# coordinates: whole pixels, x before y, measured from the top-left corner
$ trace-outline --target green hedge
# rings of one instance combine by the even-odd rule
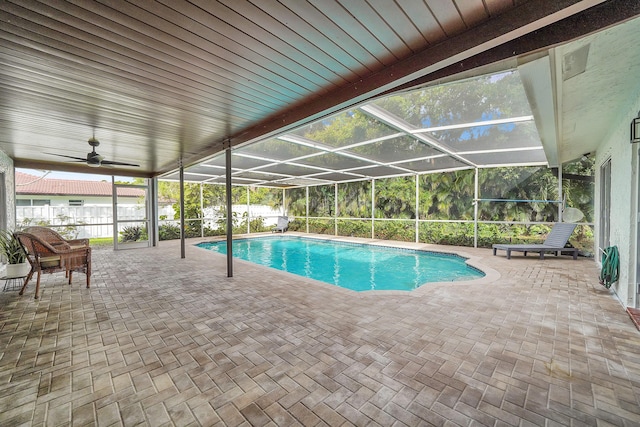
[[[415,241],[415,221],[382,221],[376,220],[374,226],[375,226],[374,235],[376,239],[406,241],[411,242]]]
[[[221,220],[211,226],[204,226],[202,229],[201,221],[189,220],[185,222],[185,238],[201,237],[201,235],[207,237],[226,235],[226,221]],[[168,222],[159,225],[159,240],[172,240],[180,238],[180,225],[173,222]],[[250,228],[251,233],[270,231],[272,227],[265,227],[264,218],[259,217],[251,219]],[[247,218],[244,214],[242,218],[234,218],[233,230],[233,234],[247,234]]]
[[[371,220],[344,220],[340,219],[342,220],[338,220],[338,235],[343,236],[371,238]]]
[[[492,224],[478,223],[478,247],[490,248],[494,243],[542,243],[551,229],[549,225]],[[419,227],[419,242],[435,244],[474,247],[474,223],[420,222]],[[397,220],[389,221],[375,220],[375,238],[379,239],[415,242],[415,220]],[[371,219],[356,220],[338,219],[338,236],[371,238]],[[572,246],[580,249],[582,255],[593,256],[594,239],[592,227],[585,225],[579,225],[569,241]],[[334,235],[334,220],[309,218],[309,232],[316,234]],[[167,223],[160,226],[160,240],[179,239],[179,225]],[[296,218],[289,223],[289,231],[306,232],[306,219]],[[265,227],[263,218],[257,218],[251,221],[251,233],[269,231],[272,227]],[[186,224],[186,237],[200,237],[200,226],[195,227],[195,221]],[[215,228],[204,227],[204,236],[214,236],[225,235],[225,225]],[[238,221],[233,230],[234,234],[246,234],[246,220]]]

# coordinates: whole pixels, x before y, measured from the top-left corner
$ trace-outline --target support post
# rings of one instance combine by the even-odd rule
[[[112,174],[111,178],[112,180],[112,203],[113,221],[113,225],[112,230],[114,250],[118,250],[118,239],[119,235],[118,228],[118,219],[117,200],[118,196],[117,189],[115,182],[115,178]],[[47,205],[47,218],[51,218],[50,205]]]
[[[204,210],[203,189],[203,183],[200,183],[200,189],[199,187],[200,193],[200,216],[201,214],[200,221],[201,237],[204,237]]]
[[[247,191],[246,195],[247,197],[247,234],[249,234],[251,233],[250,226],[251,217],[250,212],[250,187],[248,186],[246,187]]]
[[[306,207],[306,232],[308,235],[309,231],[309,186],[306,186],[306,201],[305,199]]]
[[[562,182],[563,178],[562,165],[560,164],[558,168],[558,199],[560,202],[558,208],[558,222],[563,222],[563,211],[565,207],[564,205],[563,190]]]
[[[476,166],[475,170],[474,189],[474,203],[473,201],[474,207],[474,248],[478,248],[478,220],[479,186],[479,170]]]
[[[179,170],[180,192],[180,223],[181,255],[182,260],[186,257],[185,242],[185,216],[184,211],[185,207],[184,200],[184,170],[182,156],[179,160]]]
[[[284,216],[289,216],[287,215],[286,204],[286,189],[283,188],[282,191],[282,198],[281,215]]]
[[[334,185],[334,236],[338,236],[338,185],[336,182]]]
[[[415,215],[416,219],[415,222],[415,242],[418,243],[419,241],[419,205],[420,207],[419,200],[419,176],[417,173],[415,176],[415,199],[416,197],[415,206]]]
[[[158,181],[157,177],[153,177],[155,178],[148,179],[149,191],[149,197],[151,201],[150,206],[150,212],[149,217],[151,221],[149,225],[150,229],[150,238],[152,247],[158,246],[159,238],[159,230],[158,197]]]
[[[233,265],[232,236],[233,232],[232,211],[232,197],[231,174],[231,146],[230,141],[227,141],[225,155],[226,177],[225,183],[226,197],[226,218],[227,258],[227,277],[233,277]]]
[[[371,239],[374,239],[375,233],[375,179],[372,179],[371,184]]]

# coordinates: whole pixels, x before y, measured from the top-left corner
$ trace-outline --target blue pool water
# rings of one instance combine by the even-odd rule
[[[404,290],[409,291],[429,282],[469,280],[483,277],[484,273],[465,264],[465,258],[456,255],[414,250],[387,248],[374,246],[295,237],[280,236],[262,238],[240,239],[233,241],[233,256],[252,262],[357,291],[376,290]],[[226,241],[200,243],[198,246],[225,254],[227,249]]]

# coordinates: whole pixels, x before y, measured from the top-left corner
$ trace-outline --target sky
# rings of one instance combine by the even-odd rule
[[[40,170],[16,168],[17,171],[40,177],[46,174],[46,178],[51,179],[81,180],[84,181],[104,181],[111,182],[111,176],[105,175],[73,173],[69,172],[53,171]],[[116,176],[116,181],[130,181],[133,179],[129,177],[120,177]]]

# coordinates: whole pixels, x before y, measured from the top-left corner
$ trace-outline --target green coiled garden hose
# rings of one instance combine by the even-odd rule
[[[611,285],[618,280],[619,276],[619,255],[617,246],[613,246],[606,248],[603,252],[601,260],[602,260],[602,267],[600,273],[600,283],[607,288],[610,288]]]

